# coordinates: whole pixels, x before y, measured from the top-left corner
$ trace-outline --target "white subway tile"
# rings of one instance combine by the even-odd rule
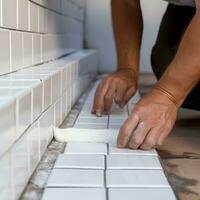
[[[54,108],[52,105],[39,119],[40,135],[40,157],[42,156],[45,151],[47,146],[52,139],[53,137],[53,133],[54,117]]]
[[[13,143],[15,138],[16,130],[16,103],[14,99],[0,99],[0,116],[3,116],[1,117],[0,128],[1,131],[0,136],[0,156],[8,150]]]
[[[90,143],[84,142],[86,143],[82,142],[69,142],[69,144],[68,142],[65,150],[65,154],[87,154],[102,155],[106,155],[107,153],[107,145],[102,143]]]
[[[47,10],[45,8],[41,7],[37,8],[39,9],[39,33],[46,33],[45,28],[47,26],[46,21],[47,23]]]
[[[43,87],[42,83],[40,83],[38,84],[32,88],[32,121],[36,120],[42,113],[43,109]]]
[[[13,196],[12,181],[11,164],[11,159],[10,154],[9,152],[4,155],[4,156],[0,158],[0,172],[1,176],[0,181],[0,199],[3,200],[7,200],[12,198]]]
[[[113,189],[109,189],[108,196],[109,200],[122,200],[120,199],[127,200],[132,200],[134,196],[134,199],[143,200],[151,199],[154,200],[176,200],[176,198],[172,190],[173,189],[165,188],[136,188],[126,188],[122,189],[118,188],[117,189],[111,188]]]
[[[55,73],[52,77],[52,103],[53,103],[61,96],[61,92],[62,88],[61,89],[62,82],[61,84],[62,78],[61,80],[62,74],[61,76],[61,71],[59,71]]]
[[[154,150],[146,150],[148,151],[141,150],[137,149],[139,150],[135,150],[124,148],[117,148],[116,144],[109,144],[109,154],[114,154],[129,155],[145,155],[158,156],[158,152],[157,154],[156,150],[152,149]]]
[[[55,102],[54,110],[55,109],[54,111],[55,115],[55,120],[54,118],[55,122],[56,123],[54,123],[56,127],[59,127],[61,125],[62,121],[62,113],[61,115],[62,109],[62,103],[61,98],[59,99]]]
[[[145,170],[153,169],[155,170],[162,169],[162,167],[160,163],[159,158],[155,156],[134,155],[133,155],[108,155],[107,158],[107,168],[110,169],[125,169],[123,170],[130,169],[147,169]]]
[[[28,143],[27,134],[26,134],[12,147],[11,152],[12,159],[13,175],[14,191],[14,195],[16,199],[18,199],[23,191],[28,181],[29,177],[29,158]]]
[[[29,157],[29,170],[30,176],[33,173],[36,167],[40,160],[40,137],[39,126],[38,121],[31,126],[27,132],[28,136],[28,143]]]
[[[21,30],[25,30],[28,31],[28,0],[17,0],[18,2],[17,1],[18,5],[18,26],[17,28]]]
[[[36,32],[38,32],[39,28],[39,10],[38,5],[35,4],[30,1],[29,2],[29,31]]]
[[[170,186],[167,180],[163,171],[161,170],[107,170],[106,173],[106,184],[108,188],[170,188]]]
[[[34,65],[37,64],[41,63],[41,35],[37,34],[33,34],[33,63]]]
[[[15,71],[23,67],[23,51],[22,44],[23,46],[22,38],[22,34],[21,32],[11,31],[11,60],[12,66],[11,64],[12,71]]]
[[[5,27],[13,28],[17,28],[17,0],[2,0],[2,25]]]
[[[29,90],[27,91],[22,93],[21,95],[17,96],[17,102],[16,106],[17,112],[17,131],[16,138],[19,138],[24,131],[30,126],[31,122],[32,114],[31,110],[32,99],[31,90]]]
[[[53,169],[53,170],[49,178],[47,185],[47,187],[82,187],[91,188],[95,187],[95,188],[104,186],[104,171],[102,170],[87,170],[65,169]]]
[[[9,35],[9,31],[0,29],[0,42],[1,46],[0,51],[0,75],[10,72],[10,46]]]
[[[106,193],[104,189],[100,188],[46,188],[43,196],[42,200],[53,200],[57,199],[61,200],[65,200],[67,196],[68,199],[77,200],[84,199],[82,198],[89,200],[106,200]]]
[[[32,50],[33,52],[32,45],[32,34],[28,33],[23,33],[23,66],[28,67],[26,66],[31,66],[32,64],[33,54]]]
[[[54,168],[61,169],[103,169],[101,170],[105,169],[104,156],[102,155],[90,155],[84,154],[86,155],[70,154],[61,154],[57,159],[56,164],[55,162]]]

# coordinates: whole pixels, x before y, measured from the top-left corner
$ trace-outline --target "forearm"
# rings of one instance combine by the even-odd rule
[[[143,28],[143,23],[141,10],[140,5],[140,1],[138,0],[112,0],[112,12],[113,28],[117,53],[118,70],[122,69],[127,68],[133,69],[135,72],[139,72],[138,71],[140,52],[141,41]]]
[[[176,55],[172,62],[158,83],[157,86],[163,88],[173,96],[176,100],[180,106],[188,94],[196,84],[197,84],[200,79],[200,29],[199,25],[200,17],[200,13],[198,10],[196,14],[197,15],[195,15],[185,33],[183,37]]]

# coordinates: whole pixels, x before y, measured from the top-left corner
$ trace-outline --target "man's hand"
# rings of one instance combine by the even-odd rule
[[[122,148],[127,147],[133,149],[138,149],[138,148],[146,150],[157,147],[162,144],[171,131],[173,127],[176,120],[177,112],[178,109],[175,104],[171,101],[165,96],[158,91],[155,90],[147,95],[137,103],[132,112],[130,116],[123,125],[120,130],[118,138],[118,147]]]
[[[96,116],[101,116],[103,113],[108,114],[110,113],[113,101],[114,101],[121,107],[123,107],[129,100],[135,94],[137,86],[137,75],[133,70],[127,69],[122,69],[110,75],[103,79],[97,88],[94,99],[92,113],[98,115]]]

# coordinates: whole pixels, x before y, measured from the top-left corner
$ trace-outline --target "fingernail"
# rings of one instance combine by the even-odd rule
[[[96,116],[99,117],[103,116],[102,115],[101,111],[99,110],[96,111]]]

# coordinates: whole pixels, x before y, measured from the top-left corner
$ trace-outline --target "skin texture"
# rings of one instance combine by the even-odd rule
[[[176,55],[161,78],[151,92],[141,99],[132,110],[132,113],[123,125],[120,130],[118,138],[118,147],[122,148],[127,147],[134,149],[140,148],[146,150],[156,147],[162,144],[171,131],[176,120],[177,110],[194,86],[199,82],[200,78],[200,29],[199,25],[200,17],[200,0],[196,1],[197,10],[195,15],[185,33],[183,37]],[[107,91],[112,86],[112,82],[108,82]],[[172,98],[176,101],[178,105],[175,104],[167,94],[170,94]],[[161,87],[167,92],[165,93],[157,88]],[[132,4],[137,4],[136,1],[132,1]],[[102,91],[97,89],[99,94]],[[141,7],[134,5],[139,9]],[[135,33],[134,28],[132,35]],[[134,34],[138,37],[140,35]],[[138,47],[139,52],[140,47]],[[125,30],[124,33],[126,35]]]
[[[113,29],[115,37],[115,41],[117,52],[118,64],[116,72],[106,77],[100,84],[96,91],[94,101],[92,112],[98,116],[100,116],[104,113],[109,114],[110,112],[113,101],[114,101],[122,107],[123,107],[132,96],[134,96],[137,87],[137,83],[139,60],[139,55],[141,43],[143,25],[141,9],[139,0],[113,0],[111,5],[112,9],[112,13]]]

